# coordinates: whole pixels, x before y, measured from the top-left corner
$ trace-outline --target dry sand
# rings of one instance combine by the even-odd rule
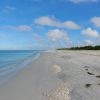
[[[10,80],[4,84],[0,86],[0,100],[100,100],[100,51],[63,51],[65,50],[62,51],[46,52],[42,54],[41,55],[37,60],[35,60],[30,64],[18,73],[17,74],[17,75]]]

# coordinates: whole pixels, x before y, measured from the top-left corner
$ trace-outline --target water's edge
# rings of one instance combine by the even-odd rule
[[[21,63],[17,65],[17,70],[16,70],[8,75],[7,77],[2,79],[0,82],[0,86],[7,83],[8,82],[13,78],[22,70],[27,67],[28,67],[29,63],[30,64],[35,60],[39,58],[42,52],[38,52],[35,56],[33,55],[30,56]]]

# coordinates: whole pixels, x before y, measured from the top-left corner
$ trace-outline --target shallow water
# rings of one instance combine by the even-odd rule
[[[31,62],[40,52],[41,51],[31,50],[15,50],[17,51],[13,50],[14,51],[10,50],[6,50],[4,51],[0,51],[0,84],[5,81],[9,79],[10,78],[15,74],[27,64]]]

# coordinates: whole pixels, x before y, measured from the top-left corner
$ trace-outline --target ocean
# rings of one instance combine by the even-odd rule
[[[37,50],[4,50],[0,51],[0,84],[1,84],[7,81],[11,78],[15,76],[13,75],[16,75],[16,73],[26,66],[26,65],[30,63],[39,56],[41,51]]]

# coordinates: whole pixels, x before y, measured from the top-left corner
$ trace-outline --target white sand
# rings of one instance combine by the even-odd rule
[[[100,78],[96,78],[97,75],[100,75],[100,51],[56,51],[51,53],[47,52],[41,55],[38,59],[34,61],[21,71],[14,77],[5,84],[1,85],[0,88],[0,100],[100,100],[100,84]],[[54,72],[56,72],[57,73],[52,75],[51,76],[50,69],[54,68]],[[92,84],[91,86],[87,88],[85,85],[87,84]],[[89,72],[96,75],[91,75],[86,72]]]

